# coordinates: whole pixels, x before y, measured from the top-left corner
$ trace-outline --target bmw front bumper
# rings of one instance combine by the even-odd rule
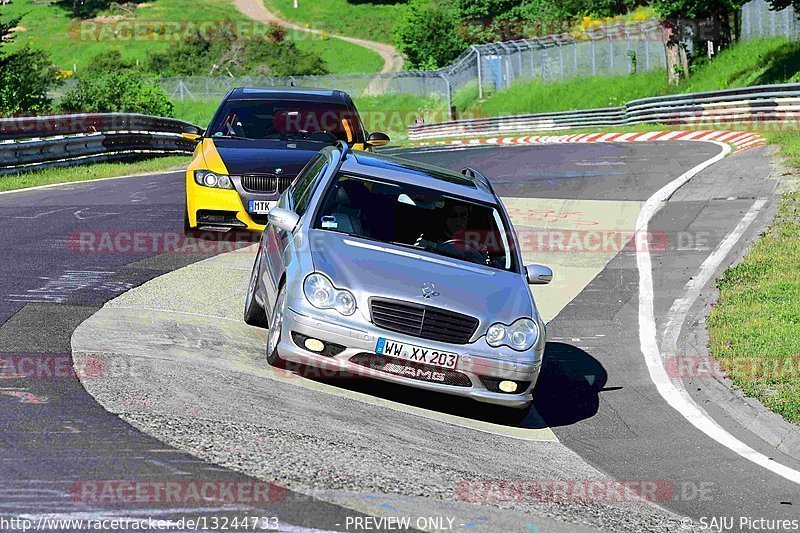
[[[518,359],[512,361],[500,359],[482,351],[477,344],[456,345],[437,342],[382,329],[367,322],[357,329],[320,317],[303,314],[286,306],[278,351],[283,360],[333,372],[344,372],[438,392],[466,397],[482,402],[513,408],[526,408],[532,401],[532,393],[540,372],[544,342],[537,343],[537,347],[526,353],[524,362]],[[388,367],[380,362],[386,358],[374,352],[379,337],[460,354],[457,366],[451,370],[401,361],[391,362]],[[324,355],[309,350],[296,342],[297,334],[321,341],[327,345],[337,345],[343,349],[334,355]],[[489,390],[490,385],[501,380],[513,381],[525,386],[512,393]],[[392,368],[392,373],[381,368]]]

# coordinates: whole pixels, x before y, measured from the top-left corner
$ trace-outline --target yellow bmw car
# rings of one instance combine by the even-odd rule
[[[183,134],[199,142],[186,172],[186,210],[184,224],[186,232],[194,229],[220,231],[235,229],[264,230],[269,209],[276,204],[279,197],[313,156],[323,148],[343,140],[355,149],[367,150],[389,143],[389,137],[379,131],[367,136],[352,99],[343,91],[290,88],[259,89],[237,88],[229,92],[219,106],[209,126],[202,135]]]

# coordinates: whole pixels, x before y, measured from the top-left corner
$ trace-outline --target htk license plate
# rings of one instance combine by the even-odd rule
[[[376,348],[376,353],[406,360],[412,362],[437,366],[450,369],[456,368],[458,360],[458,354],[450,352],[446,352],[391,340],[384,338],[379,338]]]
[[[277,203],[275,202],[256,200],[249,200],[248,212],[258,214],[266,214],[270,211],[271,207]]]

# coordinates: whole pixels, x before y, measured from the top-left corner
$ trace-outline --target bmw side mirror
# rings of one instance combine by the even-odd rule
[[[527,280],[530,285],[542,285],[550,283],[553,277],[553,273],[552,269],[546,266],[538,264],[530,264],[525,267]]]
[[[388,144],[390,140],[389,136],[384,133],[380,132],[374,132],[369,135],[367,142],[368,144],[374,147],[379,147]]]
[[[200,141],[204,132],[199,127],[193,126],[186,126],[183,130],[181,134],[183,138],[193,141]]]
[[[293,232],[299,221],[299,216],[294,212],[283,208],[273,207],[268,214],[268,222],[276,227],[289,232]]]

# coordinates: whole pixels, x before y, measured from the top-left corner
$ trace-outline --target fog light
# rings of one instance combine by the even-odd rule
[[[304,343],[306,349],[315,352],[322,352],[325,346],[323,342],[319,340],[311,338],[307,338]]]
[[[514,393],[517,389],[517,382],[505,380],[500,382],[498,386],[501,391],[508,393]]]

